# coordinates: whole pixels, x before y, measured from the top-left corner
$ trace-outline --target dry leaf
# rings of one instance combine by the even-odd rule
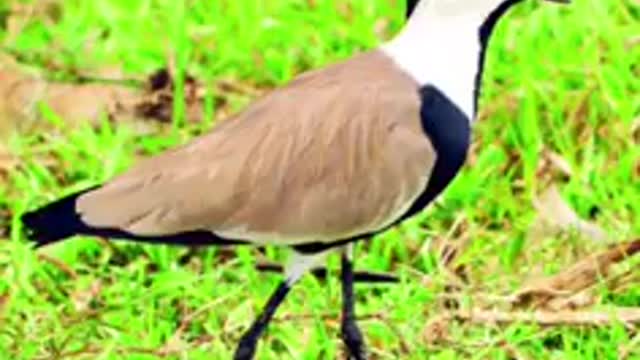
[[[173,82],[168,72],[164,80],[156,74],[149,77],[147,89],[134,88],[124,80],[120,81],[113,79],[115,73],[113,69],[109,69],[110,79],[95,78],[87,75],[78,75],[78,83],[59,82],[47,81],[41,76],[16,63],[11,57],[0,57],[0,132],[5,134],[15,130],[29,131],[49,124],[40,119],[41,108],[44,103],[59,119],[72,126],[88,121],[94,125],[105,117],[114,121],[129,121],[133,119],[149,119],[164,122],[170,122],[173,109]],[[204,93],[203,86],[193,78],[187,77],[185,84],[186,120],[192,122],[196,122],[202,120]]]
[[[102,114],[114,115],[119,109],[123,109],[130,100],[136,96],[136,90],[121,85],[111,84],[76,84],[52,82],[48,82],[36,74],[31,73],[22,67],[3,58],[0,67],[0,127],[6,132],[14,130],[27,130],[46,125],[40,118],[40,106],[45,103],[58,117],[68,123],[77,124],[86,121],[96,122],[100,120]]]
[[[35,119],[37,99],[42,95],[44,87],[44,83],[31,74],[23,70],[10,58],[6,56],[0,56],[0,133],[5,135],[19,126],[23,125],[30,119]]]
[[[545,307],[551,310],[559,311],[560,310],[574,310],[586,308],[595,304],[597,299],[594,293],[593,289],[586,289],[568,297],[552,298],[554,299],[549,300]]]
[[[378,19],[374,24],[374,33],[378,38],[383,39],[389,36],[390,21],[387,19]]]
[[[518,360],[526,360],[531,359],[523,353],[517,346],[515,346],[507,341],[508,340],[503,340],[500,344],[501,348],[508,354],[509,359]]]
[[[85,290],[76,292],[71,295],[71,299],[75,309],[78,312],[83,312],[89,310],[93,301],[98,298],[101,291],[102,287],[100,280],[96,280],[98,281],[93,282],[89,288]]]
[[[640,117],[639,117],[632,122],[631,130],[632,136],[634,140],[636,143],[640,143]]]
[[[633,47],[637,46],[640,46],[640,35],[639,35],[629,38],[626,42],[626,46],[630,51]]]
[[[74,84],[48,83],[45,89],[45,93],[41,101],[47,103],[53,112],[72,125],[87,121],[96,123],[105,115],[112,119],[121,118],[118,116],[126,112],[127,105],[136,94],[133,89],[122,86],[98,84]]]
[[[76,82],[64,82],[48,81],[37,71],[33,71],[17,63],[12,57],[0,55],[0,133],[7,133],[14,130],[33,131],[34,126],[40,127],[49,123],[40,119],[42,107],[48,108],[63,122],[74,125],[88,121],[94,125],[105,117],[111,121],[153,120],[168,124],[172,119],[174,105],[175,83],[171,65],[174,61],[169,57],[169,67],[155,72],[142,81],[138,79],[118,79],[122,76],[117,69],[109,68],[94,71],[95,75],[80,73],[75,69],[62,69],[67,73],[71,73]],[[233,96],[252,98],[259,96],[265,91],[241,83],[228,80],[219,80],[214,84],[213,101],[218,117],[224,117],[230,114],[228,97]],[[184,82],[185,121],[190,122],[199,122],[203,120],[205,98],[208,92],[203,83],[191,76],[186,75]],[[142,126],[141,132],[149,132],[148,122],[142,123],[138,121],[133,123],[138,127]]]
[[[568,298],[585,289],[597,283],[600,278],[606,276],[612,266],[640,252],[640,238],[633,241],[613,246],[609,249],[601,253],[589,256],[575,264],[561,273],[553,276],[532,281],[514,294],[512,299],[512,303],[517,306],[527,305],[542,306],[557,298]]]
[[[529,234],[529,238],[534,239],[538,239],[556,235],[567,232],[576,232],[586,238],[601,242],[607,241],[607,236],[604,230],[594,223],[581,219],[562,197],[556,186],[552,185],[540,196],[534,200],[534,206],[539,214],[530,229]]]
[[[468,269],[464,264],[460,264],[458,260],[461,255],[470,242],[470,238],[468,235],[468,225],[464,216],[458,216],[447,232],[442,236],[435,236],[432,241],[426,243],[430,249],[437,255],[441,269],[447,274],[452,276],[457,284],[463,284],[469,279]]]
[[[4,306],[8,303],[10,299],[10,293],[0,294],[0,312],[4,310]]]
[[[16,158],[5,148],[5,146],[0,143],[0,176],[5,176],[9,173],[16,167],[18,163]]]
[[[545,147],[542,151],[540,164],[538,166],[538,172],[539,176],[546,174],[561,173],[564,177],[569,178],[573,175],[573,171],[568,161],[561,155]]]
[[[450,336],[449,331],[449,319],[445,316],[438,316],[427,324],[423,330],[422,338],[426,344],[432,345],[440,343],[447,342]]]
[[[173,111],[174,89],[174,77],[169,69],[162,69],[149,76],[147,82],[147,86],[144,92],[133,104],[132,110],[135,115],[145,118],[152,118],[164,122],[171,122]],[[194,78],[186,75],[184,83],[184,99],[186,107],[186,120],[190,122],[197,122],[202,121],[204,113],[203,102],[205,93],[204,86]]]
[[[50,24],[56,21],[61,17],[62,13],[61,5],[59,0],[40,0],[36,2],[25,4],[21,2],[15,1],[12,2],[8,17],[6,21],[7,42],[13,41],[34,18]]]

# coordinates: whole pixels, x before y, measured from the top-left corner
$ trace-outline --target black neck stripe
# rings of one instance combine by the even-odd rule
[[[407,19],[411,16],[420,0],[407,0],[406,7],[406,17]]]
[[[474,113],[477,112],[482,78],[485,62],[486,52],[489,42],[491,36],[495,27],[502,16],[506,14],[509,9],[514,5],[522,1],[523,0],[506,0],[498,7],[492,11],[481,26],[479,30],[480,52],[478,70],[476,74],[474,90]]]

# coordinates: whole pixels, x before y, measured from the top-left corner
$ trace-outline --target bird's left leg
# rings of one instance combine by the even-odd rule
[[[354,281],[353,260],[353,244],[351,243],[343,247],[341,258],[341,278],[343,299],[341,329],[341,335],[349,353],[349,359],[360,360],[366,359],[366,355],[365,346],[362,334],[356,322],[356,317],[354,307],[355,303],[353,287]]]
[[[291,258],[285,272],[286,276],[285,280],[280,283],[267,302],[259,316],[256,319],[249,330],[243,335],[236,349],[234,356],[234,360],[250,360],[254,358],[258,340],[265,330],[273,317],[277,309],[284,300],[292,287],[298,280],[318,262],[324,257],[325,253],[307,254],[298,253],[294,250]]]

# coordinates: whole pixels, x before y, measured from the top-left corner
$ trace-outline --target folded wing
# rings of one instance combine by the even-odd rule
[[[217,126],[214,131],[183,146],[147,160],[101,187],[80,197],[76,207],[84,222],[95,227],[118,228],[133,234],[148,236],[173,234],[196,230],[208,230],[222,237],[263,243],[298,244],[309,242],[329,242],[379,230],[394,222],[407,210],[425,187],[435,160],[434,151],[420,124],[420,100],[416,84],[380,53],[371,52],[318,71],[308,73],[256,102],[239,115]]]

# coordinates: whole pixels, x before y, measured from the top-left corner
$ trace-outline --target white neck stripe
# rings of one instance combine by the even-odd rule
[[[485,52],[480,38],[481,28],[484,36],[488,36],[498,18],[520,0],[446,0],[421,0],[414,10],[407,24],[397,36],[380,47],[381,51],[393,59],[397,65],[409,74],[422,86],[430,85],[439,89],[465,113],[472,122],[475,117],[476,97],[479,84],[477,80],[481,75],[481,58]]]

